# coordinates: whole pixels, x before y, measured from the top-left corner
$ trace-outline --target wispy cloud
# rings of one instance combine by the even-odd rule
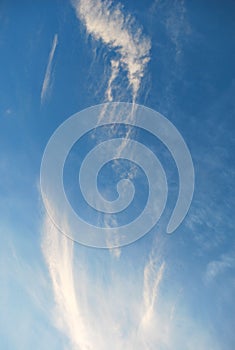
[[[93,269],[89,272],[89,264],[80,254],[80,247],[76,246],[56,229],[47,216],[44,225],[42,247],[51,278],[55,302],[54,319],[55,325],[66,335],[74,350],[108,350],[133,349],[138,350],[175,349],[216,348],[198,326],[195,338],[186,336],[197,327],[188,315],[179,315],[179,309],[176,304],[177,295],[172,298],[164,296],[161,288],[165,279],[166,264],[160,253],[153,250],[143,263],[138,265],[138,270],[130,265],[125,265],[125,269],[121,269],[124,257],[120,255],[119,249],[101,259],[97,251],[92,258]],[[126,72],[129,84],[132,91],[132,101],[136,100],[147,63],[150,58],[150,40],[146,38],[131,16],[125,16],[123,8],[120,4],[114,5],[113,1],[89,0],[72,1],[77,15],[85,26],[87,33],[107,46],[112,52],[110,63],[111,73],[109,77],[104,99],[108,101],[114,101],[114,87],[122,69]],[[120,156],[128,141],[129,135],[129,130],[121,147],[116,151]],[[70,232],[65,219],[63,232]],[[110,221],[106,220],[103,224],[110,226]],[[50,56],[53,59],[55,48]],[[87,257],[91,256],[87,250]],[[51,71],[51,62],[48,70]]]
[[[226,272],[230,269],[235,268],[235,259],[234,255],[228,254],[223,254],[219,259],[211,261],[207,266],[206,270],[205,279],[206,277],[206,282],[211,282],[215,279],[220,275]]]
[[[155,310],[154,309],[155,305],[158,295],[159,291],[159,287],[161,283],[164,273],[165,265],[164,261],[157,270],[155,263],[156,258],[151,257],[144,269],[144,288],[143,292],[144,302],[144,307],[145,309],[142,321],[144,325],[151,321]]]
[[[134,20],[130,15],[125,16],[121,4],[114,5],[112,1],[90,0],[74,0],[72,3],[76,11],[78,18],[84,23],[87,33],[91,35],[94,39],[99,40],[109,48],[116,53],[115,59],[110,60],[111,68],[111,75],[108,83],[108,87],[106,93],[106,98],[111,102],[113,98],[112,93],[112,85],[119,71],[120,67],[127,71],[128,80],[133,94],[133,100],[135,100],[138,93],[146,65],[150,58],[150,50],[151,46],[149,38],[143,35],[141,28],[137,26]]]
[[[108,268],[102,271],[99,260],[96,261],[96,270],[100,271],[97,275],[93,273],[91,277],[87,263],[80,255],[77,260],[73,253],[79,253],[79,248],[75,250],[73,242],[59,232],[47,216],[44,225],[42,247],[52,282],[55,304],[53,315],[55,326],[66,335],[73,349],[85,350],[92,349],[102,350],[111,348],[118,350],[122,348],[131,349],[136,344],[136,349],[148,349],[143,346],[151,326],[150,317],[157,314],[155,308],[157,299],[160,295],[159,288],[164,275],[164,261],[159,267],[151,255],[140,274],[130,270],[116,273],[116,266],[113,271]],[[104,282],[101,277],[102,274],[107,274],[105,279],[110,279],[110,283]],[[116,259],[112,256],[108,256],[110,260]],[[127,295],[131,296],[127,303]]]
[[[120,65],[119,61],[113,60],[111,60],[111,74],[109,79],[108,84],[105,95],[107,101],[113,101],[113,96],[112,85],[118,75],[119,71]]]
[[[166,20],[166,29],[170,39],[175,47],[175,56],[176,60],[178,60],[182,52],[182,46],[183,38],[185,38],[189,34],[191,29],[190,28],[189,23],[187,20],[187,14],[186,9],[185,0],[176,0],[172,2],[171,6],[171,10]]]
[[[150,59],[150,55],[151,43],[149,38],[143,34],[142,28],[136,22],[134,18],[130,15],[125,13],[124,8],[120,3],[115,3],[110,0],[103,1],[99,0],[73,0],[72,3],[75,9],[77,17],[84,25],[87,33],[94,39],[101,42],[110,52],[109,71],[109,75],[107,79],[107,86],[104,95],[104,101],[112,102],[115,98],[115,91],[122,91],[122,97],[127,98],[129,89],[130,88],[133,104],[133,108],[140,89],[141,82],[145,72],[147,63]],[[131,131],[127,131],[122,143],[117,152],[117,157],[121,156],[122,152],[127,146]],[[104,225],[108,227],[113,224],[113,219],[105,218]],[[110,250],[113,255],[119,258],[121,251],[120,249]],[[125,87],[123,84],[123,72],[125,72],[129,86]],[[116,114],[115,105],[110,115],[110,123]],[[134,113],[127,116],[127,121],[133,121]],[[99,117],[101,121],[106,109],[105,105]],[[110,132],[113,132],[112,127]]]
[[[182,45],[184,41],[191,32],[190,24],[187,18],[187,12],[185,0],[173,0],[169,2],[171,3],[161,0],[155,0],[151,6],[150,11],[151,15],[159,13],[161,17],[160,21],[163,23],[166,34],[170,40],[174,47],[175,55],[175,60],[178,61],[182,53],[182,49],[183,49]]]
[[[47,217],[45,221],[42,247],[52,281],[55,304],[53,316],[55,326],[64,333],[70,343],[69,348],[76,350],[110,350],[130,349],[141,350],[170,349],[178,350],[183,348],[192,349],[198,348],[202,349],[209,348],[218,349],[216,341],[208,331],[206,324],[197,323],[187,311],[187,306],[182,298],[182,290],[174,293],[174,283],[166,278],[169,273],[169,267],[159,252],[162,248],[161,246],[151,252],[147,258],[142,260],[137,269],[131,264],[125,264],[124,270],[119,267],[124,264],[122,260],[116,261],[115,257],[107,255],[103,256],[100,251],[93,251],[84,256],[81,248],[61,234]],[[171,295],[165,292],[173,287]],[[69,229],[65,221],[65,229]],[[92,260],[89,265],[88,259]]]
[[[50,52],[48,61],[45,75],[44,80],[42,85],[41,94],[41,104],[43,104],[47,97],[51,86],[51,79],[52,65],[54,56],[58,42],[58,36],[59,35],[55,34]]]
[[[75,289],[73,265],[73,242],[59,232],[51,221],[49,217],[45,217],[44,231],[42,246],[44,255],[49,271],[52,282],[56,306],[54,317],[55,326],[67,335],[74,349],[86,349],[92,349],[89,346],[89,341],[77,298]]]

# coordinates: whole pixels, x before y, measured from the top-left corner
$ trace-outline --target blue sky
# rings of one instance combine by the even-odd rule
[[[177,350],[212,349],[226,350],[234,348],[235,309],[233,300],[235,291],[234,184],[235,43],[233,38],[235,27],[234,15],[235,5],[233,1],[141,1],[103,2],[93,0],[76,2],[62,1],[25,1],[7,0],[0,3],[0,82],[0,169],[1,173],[0,194],[1,221],[0,274],[0,348],[12,350],[27,349],[142,349]],[[166,227],[177,197],[178,185],[177,171],[169,153],[158,140],[143,132],[138,134],[139,140],[158,154],[169,178],[168,205],[160,220],[150,232],[133,244],[114,250],[94,249],[74,243],[57,230],[47,215],[42,201],[39,182],[41,161],[46,144],[57,127],[75,113],[91,106],[113,100],[128,102],[134,101],[162,113],[177,127],[190,149],[195,171],[195,190],[190,209],[184,221],[173,235],[166,235]],[[81,154],[77,154],[78,147],[74,147],[65,166],[65,187],[69,190],[77,187],[76,173]],[[136,185],[138,193],[135,204],[138,211],[146,199],[146,180],[139,169]],[[105,181],[107,176],[115,175],[111,166],[100,175],[101,190],[113,199],[112,181]],[[89,136],[81,141],[84,153],[93,145]],[[79,201],[71,194],[71,199],[79,212]],[[113,38],[118,38],[119,50],[113,43]],[[92,215],[82,206],[83,215]],[[133,55],[138,65],[136,71],[133,63]],[[75,156],[79,159],[73,164]]]

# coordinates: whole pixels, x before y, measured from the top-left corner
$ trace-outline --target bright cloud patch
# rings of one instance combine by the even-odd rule
[[[122,66],[127,72],[129,83],[132,88],[133,94],[133,98],[135,99],[138,93],[146,65],[150,58],[150,51],[151,45],[149,39],[143,35],[141,28],[137,27],[134,20],[131,16],[125,16],[122,10],[122,6],[118,4],[114,6],[111,1],[89,0],[82,0],[78,1],[73,1],[77,16],[84,24],[88,33],[93,36],[95,40],[100,40],[111,49],[118,53],[120,58],[112,62],[112,71],[108,87],[107,98],[112,101],[110,90],[111,85],[117,74],[120,66]]]

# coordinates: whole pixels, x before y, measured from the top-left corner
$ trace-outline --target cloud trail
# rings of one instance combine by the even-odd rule
[[[41,103],[42,105],[45,101],[48,95],[49,90],[51,85],[51,77],[52,65],[54,56],[58,42],[58,36],[59,35],[55,34],[50,52],[48,61],[45,75],[44,80],[42,85],[41,94]]]
[[[151,44],[149,39],[143,35],[141,28],[137,26],[134,20],[130,15],[125,16],[123,12],[123,8],[120,3],[114,5],[112,1],[90,0],[74,0],[72,3],[76,11],[77,17],[82,21],[85,26],[87,33],[92,36],[95,40],[99,40],[116,53],[115,60],[111,60],[111,76],[108,83],[108,87],[106,93],[106,97],[108,101],[112,101],[112,85],[121,66],[126,71],[130,87],[131,86],[134,102],[139,91],[141,80],[144,75],[146,65],[150,59],[150,52]]]

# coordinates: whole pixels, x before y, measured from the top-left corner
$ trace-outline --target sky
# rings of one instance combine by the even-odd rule
[[[234,1],[183,0],[111,1],[91,0],[31,1],[1,0],[0,5],[0,180],[0,235],[0,348],[6,350],[48,349],[65,350],[107,350],[111,349],[156,350],[232,350],[235,346],[235,313],[234,296],[235,292],[234,185],[235,166],[234,152],[235,78]],[[76,242],[66,212],[61,213],[59,230],[47,212],[54,212],[61,202],[47,198],[46,208],[40,185],[40,169],[45,148],[53,133],[73,115],[95,105],[114,102],[126,102],[146,106],[166,117],[177,129],[182,136],[191,154],[195,175],[194,194],[188,213],[173,234],[167,234],[167,226],[177,201],[180,179],[175,161],[166,146],[149,132],[136,128],[100,126],[87,133],[73,145],[64,164],[63,181],[66,194],[74,210],[82,219],[100,227],[111,227],[127,223],[140,214],[147,202],[149,193],[148,180],[142,168],[125,159],[111,161],[102,168],[97,178],[98,189],[108,202],[117,199],[117,182],[125,177],[131,180],[135,189],[134,198],[128,210],[117,215],[104,215],[87,205],[79,188],[78,173],[86,154],[100,143],[121,136],[122,142],[116,154],[123,155],[129,138],[140,142],[157,155],[166,173],[168,189],[166,206],[158,222],[143,236],[130,244],[120,247],[118,238],[115,247],[97,248]],[[98,117],[102,121],[106,108]],[[91,184],[87,175],[87,187]]]

